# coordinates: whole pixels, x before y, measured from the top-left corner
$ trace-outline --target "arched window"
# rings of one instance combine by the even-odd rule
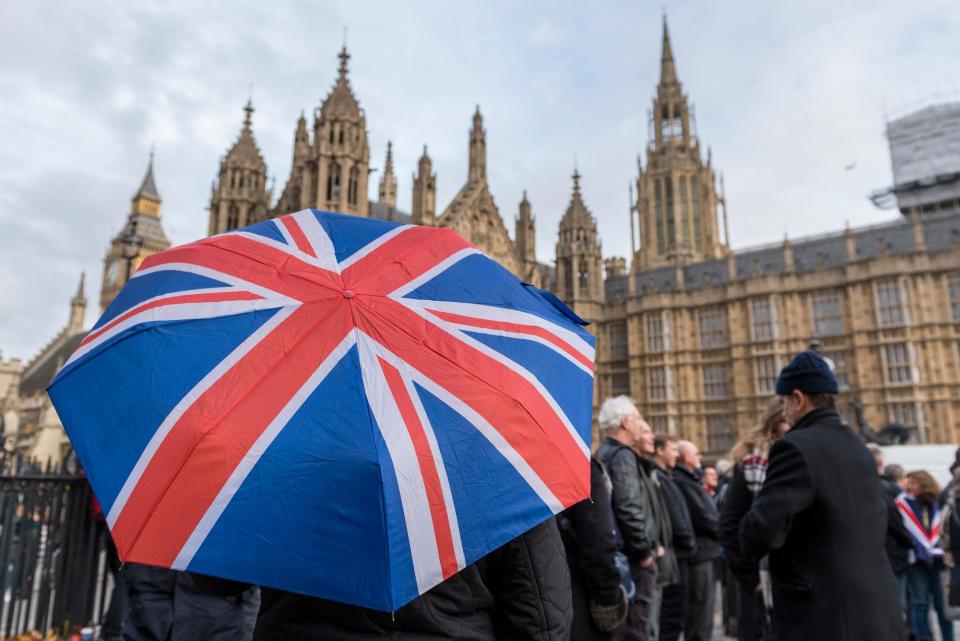
[[[341,146],[344,142],[344,132],[342,128],[341,127],[339,134],[339,144],[341,144]]]
[[[230,179],[230,187],[235,189],[236,185],[236,176],[235,172],[231,172]]]
[[[581,260],[579,264],[578,277],[578,283],[581,296],[589,293],[589,270],[587,262],[585,260]]]
[[[661,184],[661,180],[655,180],[655,206],[657,246],[659,255],[666,255],[666,240],[663,197]]]
[[[697,252],[701,251],[703,243],[703,233],[701,217],[700,197],[697,176],[691,177],[691,189],[694,236],[694,245]]]
[[[671,129],[671,121],[669,107],[668,105],[664,105],[662,109],[661,124],[661,134],[664,141],[670,140],[672,136]]]
[[[348,203],[352,205],[357,205],[358,179],[359,173],[357,168],[354,167],[350,170],[348,186]]]
[[[239,210],[236,204],[232,204],[229,206],[226,224],[226,229],[227,231],[235,229],[239,227]]]
[[[241,190],[244,186],[244,178],[243,174],[241,174],[239,180],[239,188],[241,188]]]
[[[687,180],[686,176],[679,177],[679,184],[678,188],[679,192],[679,215],[681,226],[682,242],[686,247],[690,247],[690,225],[688,215],[688,201]]]
[[[339,201],[341,190],[341,172],[339,164],[333,162],[330,167],[330,173],[328,178],[327,199],[329,201]]]
[[[333,143],[335,138],[333,137],[335,136],[333,124],[330,125],[329,137],[329,141],[331,144]]]
[[[667,242],[669,249],[674,249],[676,242],[676,223],[674,206],[673,182],[672,177],[667,176],[665,180],[665,187]]]

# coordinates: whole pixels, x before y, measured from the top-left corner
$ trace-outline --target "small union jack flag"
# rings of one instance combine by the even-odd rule
[[[123,560],[194,571],[392,611],[527,529],[588,496],[594,340],[556,299],[525,285],[451,230],[397,224],[307,210],[149,256],[53,381],[49,392],[101,503]]]

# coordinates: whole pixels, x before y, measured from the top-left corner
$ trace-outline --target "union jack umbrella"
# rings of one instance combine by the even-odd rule
[[[391,223],[307,210],[149,256],[52,382],[49,392],[102,506],[122,560],[191,571],[392,611],[536,524],[588,496],[594,340],[558,300],[523,283],[451,230]]]

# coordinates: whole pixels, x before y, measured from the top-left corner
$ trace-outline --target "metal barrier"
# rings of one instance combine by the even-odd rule
[[[90,488],[84,476],[61,467],[50,469],[22,459],[10,459],[0,462],[0,605],[0,640],[30,630],[66,633],[77,627],[101,620],[113,579],[107,567],[108,532],[102,520],[93,516]]]

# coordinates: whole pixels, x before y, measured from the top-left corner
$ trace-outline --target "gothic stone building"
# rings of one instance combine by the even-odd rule
[[[862,403],[867,421],[875,428],[894,421],[915,429],[920,442],[953,443],[960,437],[960,212],[922,213],[914,210],[895,222],[731,252],[726,235],[726,208],[708,155],[703,161],[692,111],[678,79],[667,28],[664,22],[660,81],[653,102],[646,167],[639,166],[636,205],[629,224],[639,237],[629,271],[623,259],[607,260],[603,296],[595,301],[599,341],[597,360],[598,397],[631,394],[656,430],[682,434],[718,455],[728,451],[738,435],[755,423],[783,364],[815,339],[834,362],[841,389],[841,412],[853,425],[853,402]]]
[[[314,113],[312,128],[308,130],[307,119],[302,113],[295,127],[291,173],[275,205],[271,205],[273,194],[267,186],[267,165],[256,143],[252,126],[253,106],[248,101],[240,134],[220,163],[219,172],[211,191],[208,232],[212,235],[306,208],[312,208],[374,218],[453,228],[522,279],[538,284],[549,270],[537,263],[535,255],[535,225],[529,203],[524,195],[515,224],[515,242],[510,237],[488,185],[486,167],[486,133],[478,106],[474,114],[469,135],[469,156],[467,180],[448,206],[438,216],[436,197],[437,178],[425,146],[413,182],[413,196],[409,215],[397,208],[397,179],[393,172],[392,147],[388,142],[384,171],[379,183],[377,202],[368,201],[368,177],[370,173],[370,157],[365,114],[351,88],[348,75],[349,55],[345,48],[341,51],[338,77],[333,88]]]

